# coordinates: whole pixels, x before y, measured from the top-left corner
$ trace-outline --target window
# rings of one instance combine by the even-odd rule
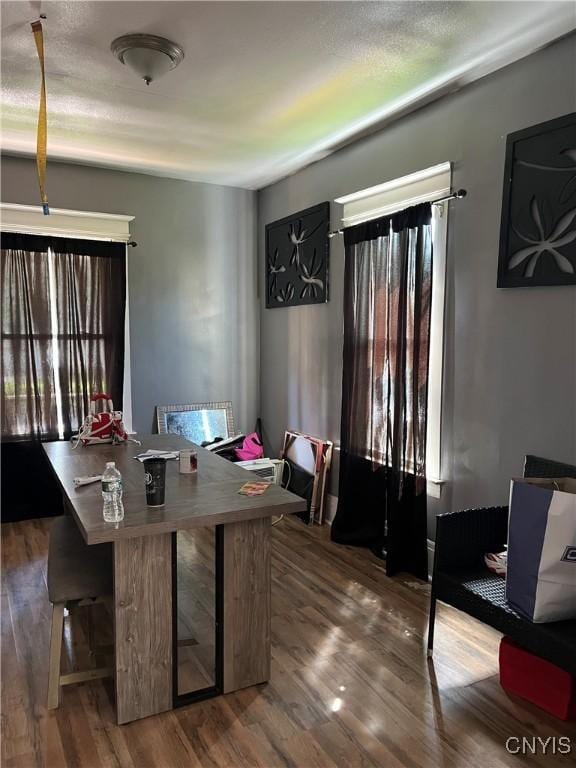
[[[70,229],[55,236],[6,232],[14,228],[34,229],[43,225],[42,217],[36,220],[29,209],[24,209],[27,222],[3,205],[2,257],[2,434],[4,439],[24,439],[31,436],[52,439],[67,437],[78,428],[89,409],[89,397],[96,392],[109,391],[119,408],[126,385],[129,393],[129,350],[124,348],[127,336],[126,287],[126,243],[106,240],[85,240],[77,230],[69,238]],[[79,219],[80,215],[64,216],[59,211],[60,223]],[[130,398],[123,406],[129,422]]]
[[[445,286],[448,207],[446,201],[432,206],[433,269],[429,369],[427,433],[426,454],[427,477],[429,481],[428,492],[438,497],[442,479],[441,462],[441,430]],[[433,201],[449,196],[451,192],[451,165],[447,162],[334,200],[343,206],[342,220],[345,227],[385,216],[422,202]]]

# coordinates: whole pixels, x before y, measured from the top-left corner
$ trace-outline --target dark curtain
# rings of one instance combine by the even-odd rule
[[[388,576],[403,570],[427,579],[426,490],[425,462],[432,267],[431,204],[422,204],[393,215],[345,229],[345,285],[341,447],[338,508],[332,527],[332,539],[340,543],[370,547],[378,556],[385,556]]]
[[[119,243],[78,241],[61,238],[52,247],[54,254],[54,272],[56,288],[56,305],[58,309],[58,351],[64,432],[67,437],[76,431],[90,409],[89,397],[98,392],[110,393],[115,409],[122,410],[124,362],[124,334],[126,285],[125,246]]]
[[[49,280],[47,255],[42,242],[24,237],[3,234],[1,243],[2,323],[1,331],[2,351],[1,419],[3,439],[41,437],[56,439],[58,434],[52,361],[52,338],[49,293]]]
[[[77,429],[88,412],[90,395],[96,392],[111,393],[116,408],[122,408],[126,276],[125,245],[110,242],[2,233],[1,251],[2,269],[2,437],[9,440],[34,438],[57,439],[59,429],[56,404],[57,389],[61,398],[61,414],[65,438]],[[50,271],[54,280],[50,287]]]
[[[41,440],[57,440],[61,428],[66,439],[76,430],[89,410],[89,396],[95,392],[110,392],[116,408],[122,409],[126,275],[125,244],[10,233],[1,233],[2,316],[1,333],[2,386],[1,390],[2,474],[2,514],[5,521],[60,513],[61,509],[60,493],[46,466],[39,444]],[[60,396],[60,424],[58,418],[57,391]]]

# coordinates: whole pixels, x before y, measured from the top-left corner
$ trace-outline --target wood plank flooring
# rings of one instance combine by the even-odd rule
[[[476,768],[574,766],[574,755],[509,755],[504,747],[507,737],[570,736],[576,751],[576,725],[563,723],[500,690],[497,675],[498,634],[449,607],[439,605],[434,664],[427,663],[425,652],[428,586],[409,578],[390,580],[385,576],[381,562],[367,552],[331,544],[326,529],[308,528],[297,521],[285,521],[273,528],[272,651],[272,682],[119,727],[115,725],[111,681],[98,681],[65,688],[59,710],[45,710],[50,612],[46,589],[46,559],[49,519],[2,525],[2,768],[92,768],[177,768],[181,767],[346,768]],[[71,669],[78,663],[86,664],[85,623],[73,614],[74,627],[66,629],[66,656]]]
[[[203,689],[215,685],[215,611],[216,607],[215,592],[215,530],[211,528],[201,528],[193,530],[177,532],[177,555],[178,675],[177,679],[178,691],[180,695]]]

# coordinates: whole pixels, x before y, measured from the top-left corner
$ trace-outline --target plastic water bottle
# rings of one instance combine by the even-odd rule
[[[102,476],[101,484],[102,488],[102,495],[104,503],[103,508],[103,516],[105,521],[110,522],[118,522],[124,519],[124,511],[122,499],[122,478],[121,474],[116,468],[114,462],[107,462],[105,470]]]

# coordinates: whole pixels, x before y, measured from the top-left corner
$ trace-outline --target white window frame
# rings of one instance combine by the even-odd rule
[[[94,240],[100,240],[129,243],[131,239],[130,224],[135,216],[81,211],[65,209],[51,208],[49,216],[44,215],[41,207],[9,203],[0,203],[0,229],[5,232],[10,232]],[[133,434],[132,421],[132,409],[129,302],[128,268],[126,269],[125,340],[123,390],[123,419],[126,432]],[[51,306],[55,290],[53,272],[53,252],[49,249],[48,256]],[[60,391],[56,395],[59,435],[63,436],[62,428],[61,407],[59,403]],[[51,312],[53,335],[57,333],[54,313]]]
[[[428,411],[426,457],[427,493],[439,499],[443,482],[442,467],[442,406],[444,355],[444,327],[447,250],[448,206],[446,201],[432,206],[433,267],[428,396]],[[445,162],[355,193],[336,198],[334,202],[343,206],[342,222],[344,227],[353,225],[391,214],[422,202],[432,202],[451,194],[452,174],[450,162]]]

